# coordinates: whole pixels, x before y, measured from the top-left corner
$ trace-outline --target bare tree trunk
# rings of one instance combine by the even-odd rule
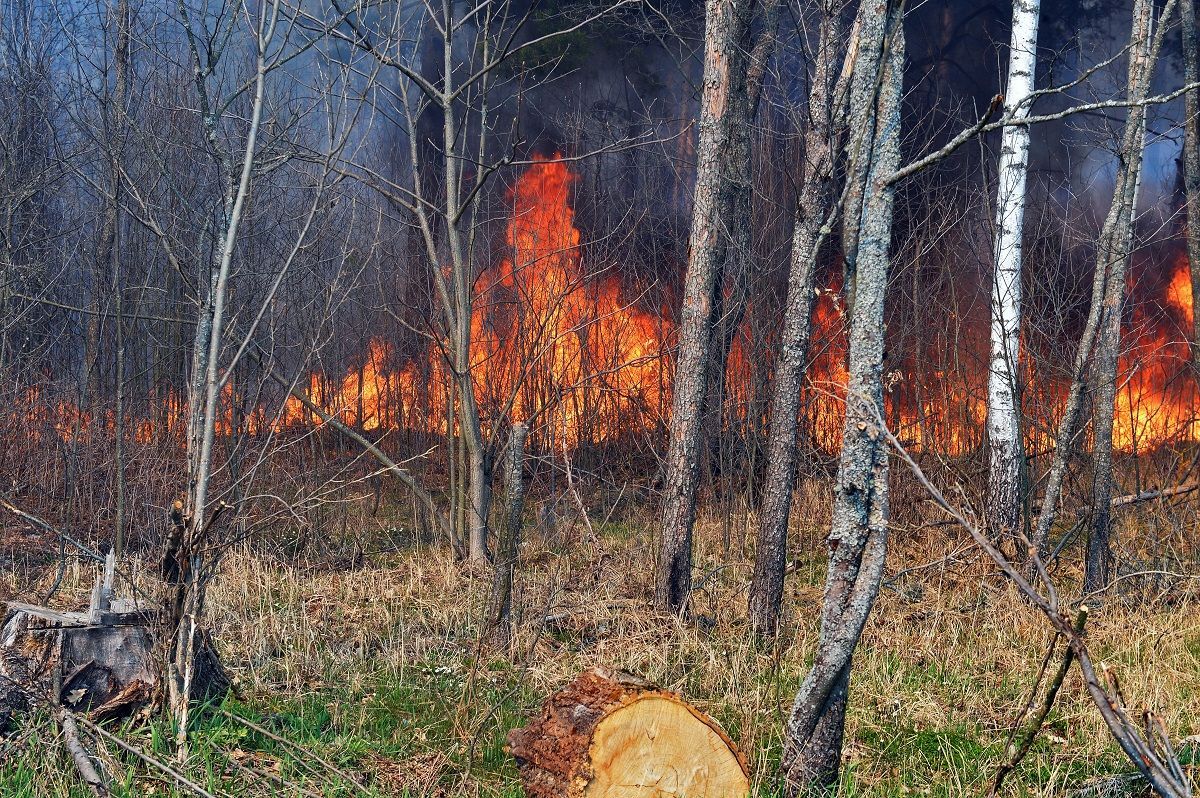
[[[1113,430],[1124,297],[1126,288],[1125,274],[1133,243],[1133,221],[1141,179],[1146,125],[1146,108],[1140,104],[1129,107],[1119,158],[1124,177],[1119,218],[1098,257],[1107,263],[1108,270],[1093,368],[1093,445],[1092,520],[1085,566],[1084,589],[1090,591],[1106,587],[1110,578],[1111,501],[1113,490]],[[1128,94],[1131,101],[1139,102],[1147,96],[1157,54],[1157,44],[1152,42],[1154,25],[1154,4],[1152,0],[1140,0],[1135,4],[1128,78]],[[1158,23],[1160,30],[1165,26],[1169,6]]]
[[[1027,124],[1004,127],[998,171],[991,320],[991,362],[988,385],[988,443],[989,447],[988,524],[996,539],[1016,538],[1020,526],[1022,502],[1021,479],[1024,455],[1022,445],[1018,374],[1021,314],[1022,241],[1030,132]],[[1004,112],[1006,117],[1023,118],[1029,115],[1035,75],[1040,0],[1013,0],[1008,72]]]
[[[519,550],[526,488],[524,473],[525,445],[528,430],[526,424],[515,424],[510,436],[506,478],[508,488],[507,515],[504,533],[499,542],[491,595],[485,626],[485,636],[492,636],[498,646],[508,648],[512,639],[511,603],[515,568]]]
[[[780,0],[766,0],[761,10],[762,26],[748,61],[744,101],[730,112],[744,116],[741,122],[731,122],[733,141],[728,179],[732,193],[729,215],[723,222],[729,237],[724,259],[714,279],[713,338],[708,366],[704,437],[707,450],[707,468],[714,482],[730,477],[722,466],[722,455],[731,431],[727,414],[726,380],[729,357],[746,309],[753,264],[753,134],[767,66],[773,54],[778,23]],[[723,482],[720,494],[723,503],[733,499]]]
[[[462,198],[463,177],[461,151],[463,147],[457,117],[452,108],[453,101],[448,99],[443,125],[445,209],[447,243],[451,255],[454,308],[453,324],[455,371],[460,402],[461,434],[467,457],[467,479],[466,508],[469,558],[477,563],[490,560],[488,519],[491,505],[492,453],[484,439],[471,370],[473,295],[473,276],[469,242],[459,222],[463,215]],[[443,94],[447,99],[455,92],[454,73],[453,36],[444,36]],[[443,3],[443,24],[449,29],[453,21],[452,4]]]
[[[226,168],[226,185],[220,238],[210,266],[208,291],[202,301],[194,340],[193,367],[188,409],[188,487],[181,541],[177,556],[180,574],[173,611],[176,632],[167,677],[169,708],[176,724],[175,739],[179,760],[187,759],[187,740],[191,701],[196,677],[197,653],[207,638],[203,623],[207,582],[213,574],[214,558],[203,554],[205,541],[212,535],[209,495],[216,425],[220,412],[220,356],[222,351],[229,280],[241,222],[253,180],[257,140],[266,98],[267,54],[281,7],[277,1],[260,8],[256,22],[256,53],[254,89],[246,140],[236,184],[229,156],[219,143],[213,116],[206,119],[211,145]],[[206,83],[207,73],[197,66],[196,86],[206,113],[210,105]],[[196,35],[187,21],[187,35],[194,45]]]
[[[1192,357],[1198,377],[1200,377],[1200,90],[1192,89],[1185,94],[1184,139],[1182,154],[1184,169],[1184,181],[1186,216],[1186,241],[1191,275],[1193,320]],[[1197,43],[1195,0],[1181,0],[1182,20],[1182,49],[1185,84],[1193,85],[1200,81],[1200,48]]]
[[[1132,233],[1132,220],[1140,178],[1145,108],[1137,103],[1145,98],[1165,26],[1160,25],[1154,41],[1150,41],[1149,15],[1153,10],[1153,4],[1144,0],[1135,2],[1127,101],[1131,103],[1119,149],[1120,167],[1117,172],[1113,200],[1098,239],[1090,308],[1073,365],[1072,378],[1063,414],[1056,433],[1054,455],[1046,476],[1046,485],[1032,544],[1037,551],[1044,552],[1057,514],[1063,486],[1083,410],[1088,378],[1088,366],[1097,347],[1103,324],[1106,300],[1115,269],[1119,270],[1119,291],[1123,291],[1125,261],[1128,257]],[[1171,2],[1160,17],[1165,22]],[[1120,325],[1119,308],[1116,323]]]
[[[97,262],[109,263],[114,301],[114,333],[116,350],[115,379],[114,463],[115,479],[113,550],[119,558],[124,550],[126,501],[124,439],[125,413],[125,363],[123,283],[121,275],[120,230],[120,206],[126,123],[126,107],[129,89],[130,10],[128,0],[118,0],[115,11],[114,87],[108,115],[108,132],[110,193],[106,200]]]
[[[669,448],[665,464],[662,540],[656,571],[655,605],[662,611],[686,612],[691,586],[692,544],[705,389],[712,338],[715,279],[724,260],[728,239],[727,226],[737,193],[729,178],[736,167],[738,124],[744,124],[750,32],[754,3],[731,0],[706,0],[705,62],[697,163],[688,264],[678,337],[678,351],[673,393]]]
[[[861,194],[861,208],[845,219],[846,239],[855,245],[846,249],[855,282],[849,334],[849,376],[844,433],[829,542],[829,561],[818,646],[814,661],[797,694],[786,726],[782,769],[788,795],[826,794],[837,783],[853,654],[879,590],[887,549],[888,519],[888,447],[879,432],[884,410],[882,378],[884,343],[884,309],[887,290],[894,193],[891,177],[899,164],[900,107],[905,49],[902,11],[886,2],[867,2],[859,10],[860,41],[851,92],[849,118],[866,129],[851,152],[850,181],[861,181],[861,191],[851,183],[849,195]]]
[[[749,618],[755,634],[764,639],[775,634],[781,608],[786,563],[787,535],[796,466],[796,441],[801,384],[811,330],[811,317],[815,294],[816,261],[832,206],[832,174],[841,131],[834,126],[834,97],[843,95],[844,80],[838,80],[838,91],[833,87],[835,58],[842,43],[842,0],[826,2],[821,25],[815,73],[808,102],[809,127],[805,137],[803,181],[795,213],[787,295],[784,310],[783,333],[775,366],[775,380],[772,390],[768,452],[752,579],[749,596]],[[846,57],[842,75],[848,77],[853,55]]]

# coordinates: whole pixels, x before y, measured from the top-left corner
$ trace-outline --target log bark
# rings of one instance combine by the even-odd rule
[[[749,773],[744,757],[716,722],[671,692],[661,690],[636,677],[594,667],[548,698],[539,716],[524,728],[510,732],[507,749],[516,759],[525,794],[531,798],[598,798],[605,796],[628,798],[743,798],[750,793]]]

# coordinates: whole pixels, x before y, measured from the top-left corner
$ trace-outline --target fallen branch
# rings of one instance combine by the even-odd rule
[[[1200,489],[1200,481],[1195,481],[1170,488],[1144,491],[1114,498],[1111,502],[1111,506],[1115,508],[1158,499],[1173,497],[1190,493]]]
[[[1064,654],[1059,668],[1047,689],[1043,702],[1033,720],[1026,728],[1019,742],[1015,738],[1020,721],[1032,706],[1033,696],[1015,727],[1005,750],[1009,760],[998,769],[988,796],[997,796],[1005,777],[1016,768],[1029,752],[1038,734],[1041,730],[1053,706],[1059,691],[1074,659],[1073,649],[1068,646]],[[1081,606],[1075,625],[1077,633],[1082,634],[1088,611],[1087,606]],[[1043,672],[1061,636],[1056,634],[1052,642],[1046,659],[1043,664]]]
[[[290,781],[279,774],[274,773],[269,770],[251,767],[242,763],[229,754],[225,754],[226,761],[235,768],[257,779],[264,779],[278,783],[282,787],[290,791],[312,798],[323,798],[322,795],[300,785]]]
[[[251,355],[266,369],[268,376],[282,387],[307,410],[351,440],[373,457],[390,473],[399,479],[425,507],[431,522],[438,526],[440,534],[453,544],[449,523],[438,511],[434,498],[421,484],[414,475],[392,459],[368,439],[320,407],[302,390],[293,382],[277,372],[261,353],[251,350]]]
[[[65,745],[72,758],[81,778],[91,791],[98,798],[108,798],[110,793],[104,780],[97,770],[89,754],[80,741],[77,724],[74,717],[70,711],[59,706],[55,711],[55,716],[62,731]]]
[[[192,781],[175,769],[158,759],[146,753],[138,747],[124,741],[84,717],[80,717],[79,721],[91,734],[106,740],[166,774],[176,781],[179,785],[191,790],[204,798],[219,798]]]
[[[106,562],[104,556],[37,516],[20,509],[5,498],[0,497],[0,507],[18,516],[32,525],[58,537],[76,548],[81,552],[96,561],[102,563]]]
[[[274,733],[262,726],[241,716],[220,708],[214,709],[218,714],[242,724],[253,731],[276,742],[294,749],[328,769],[348,782],[363,793],[369,795],[373,794],[363,785],[349,774],[319,756],[303,746]]]
[[[1181,769],[1162,723],[1147,710],[1144,724],[1137,723],[1130,716],[1114,672],[1104,663],[1094,664],[1085,639],[1075,628],[1075,623],[1061,610],[1056,589],[1035,546],[1027,538],[1023,541],[1028,548],[1032,577],[1028,579],[966,514],[947,499],[940,489],[930,481],[921,468],[887,426],[879,410],[875,407],[874,432],[884,438],[939,507],[958,523],[1009,579],[1028,602],[1041,611],[1052,628],[1065,639],[1079,665],[1083,683],[1111,734],[1128,758],[1155,791],[1166,798],[1192,798],[1191,786]]]

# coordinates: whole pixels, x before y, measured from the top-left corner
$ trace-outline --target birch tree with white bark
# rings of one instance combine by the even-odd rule
[[[1021,481],[1023,457],[1019,381],[1022,251],[1030,130],[1027,125],[1010,125],[1003,129],[998,172],[994,251],[994,269],[991,308],[991,358],[988,383],[989,524],[994,536],[1012,537],[1020,526],[1022,500]],[[1019,120],[1029,115],[1035,76],[1040,0],[1013,0],[1008,72],[1004,108],[1005,117]]]

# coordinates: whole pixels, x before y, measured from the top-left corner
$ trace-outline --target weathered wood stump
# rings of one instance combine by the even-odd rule
[[[691,798],[747,798],[751,788],[745,759],[717,723],[673,693],[660,690],[639,679],[596,668],[582,674],[564,688],[547,699],[540,715],[524,728],[510,732],[507,749],[516,759],[524,789],[531,798],[665,798],[676,796]]]
[[[0,633],[0,705],[17,709],[31,700],[37,703],[61,702],[72,710],[88,712],[93,719],[126,716],[153,700],[158,683],[147,614],[119,600],[98,616],[94,611],[66,612],[10,601]],[[9,716],[0,719],[8,724]]]
[[[152,628],[156,613],[114,596],[115,557],[110,553],[92,594],[92,602],[86,611],[73,612],[9,601],[0,632],[0,733],[7,731],[15,714],[28,708],[30,704],[60,705],[73,711],[87,712],[94,720],[128,716],[155,699],[159,679],[154,665]]]

